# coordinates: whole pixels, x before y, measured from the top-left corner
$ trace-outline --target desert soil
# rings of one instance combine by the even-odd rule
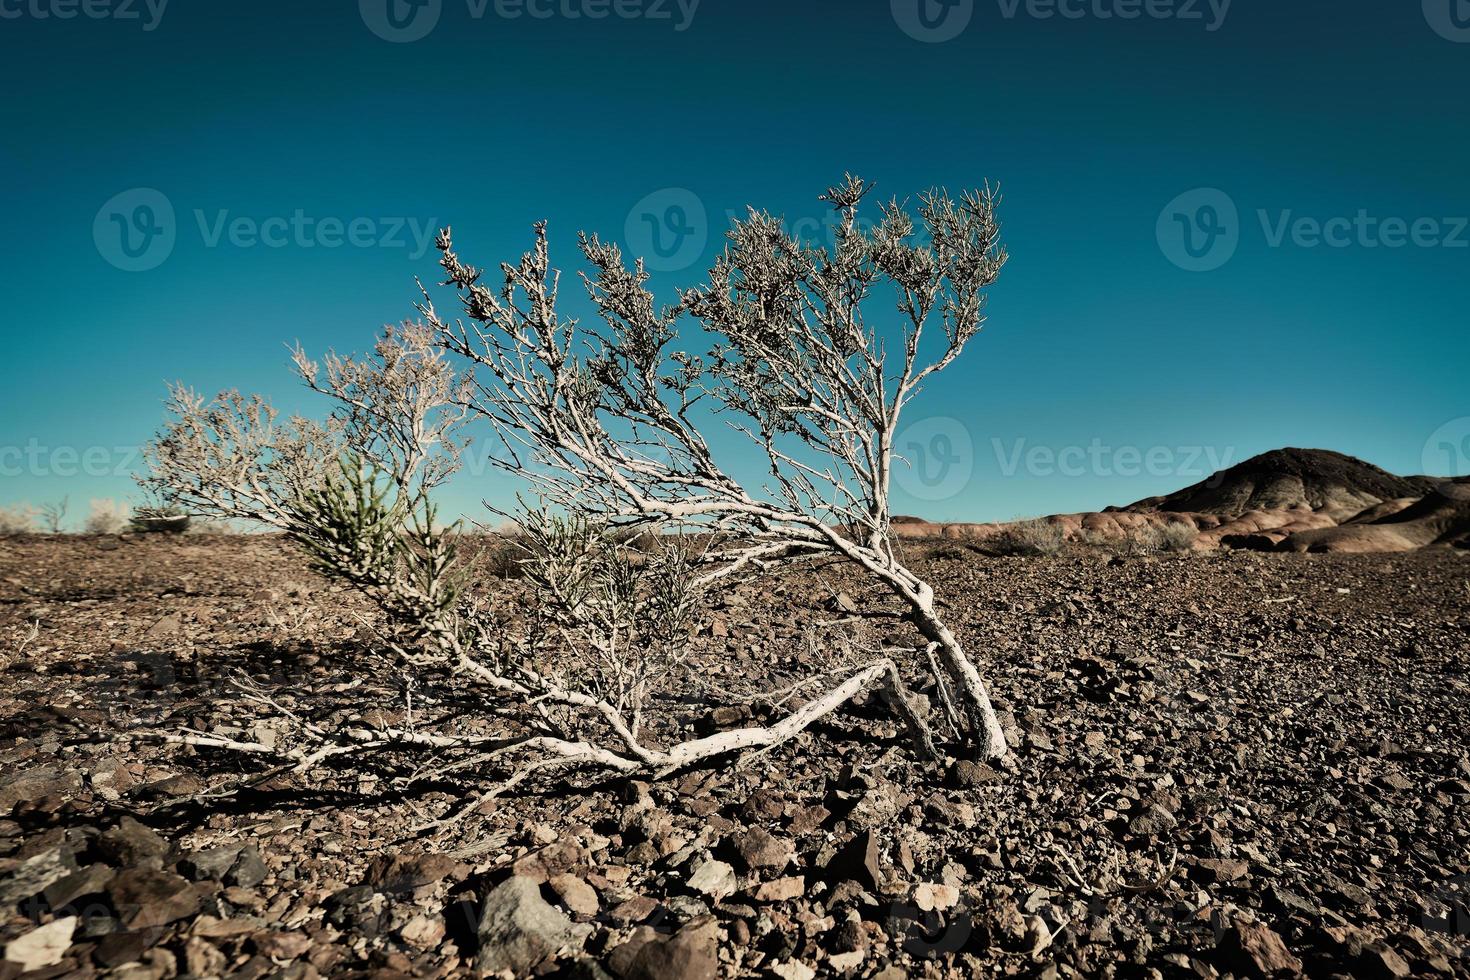
[[[446,831],[413,835],[414,827],[458,808],[496,773],[410,778],[422,760],[388,758],[367,768],[267,780],[226,795],[203,796],[268,768],[252,758],[131,737],[181,729],[288,739],[292,734],[228,686],[237,672],[293,710],[370,725],[412,723],[405,681],[374,661],[367,605],[315,577],[285,543],[264,537],[64,537],[0,541],[0,944],[9,943],[0,976],[178,976],[450,975],[493,970],[588,977],[871,976],[1470,976],[1470,553],[1435,549],[1400,555],[1286,555],[1231,552],[1148,557],[986,558],[955,546],[907,541],[993,685],[1016,749],[1005,765],[918,764],[876,697],[840,713],[790,745],[738,764],[729,759],[652,784],[582,774],[528,785]],[[834,566],[741,585],[709,610],[690,658],[699,681],[662,707],[692,728],[770,717],[775,708],[752,698],[843,655],[841,635],[867,647],[915,642],[885,597]],[[925,671],[909,660],[910,681],[923,695]]]

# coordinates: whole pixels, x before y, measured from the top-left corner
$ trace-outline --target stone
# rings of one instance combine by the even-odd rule
[[[244,888],[254,888],[263,882],[267,874],[268,870],[256,845],[247,845],[241,851],[235,863],[225,875],[223,880],[226,885]]]
[[[868,891],[877,891],[881,882],[881,876],[877,835],[871,830],[858,835],[837,851],[826,868],[830,880],[834,882],[846,880],[854,881]]]
[[[575,913],[586,916],[595,916],[601,907],[597,891],[580,877],[569,873],[561,873],[551,877],[548,883],[566,908]]]
[[[115,875],[113,869],[97,863],[57,881],[46,888],[43,893],[47,905],[54,910],[62,909],[84,898],[102,895]]]
[[[123,924],[131,930],[164,925],[192,915],[199,910],[200,896],[191,883],[177,874],[151,869],[130,869],[120,872],[108,886],[108,892]]]
[[[710,859],[705,861],[698,866],[688,880],[688,885],[690,889],[708,896],[717,902],[733,893],[737,885],[734,869],[731,865],[723,861]]]
[[[1196,862],[1196,866],[1203,872],[1206,881],[1220,883],[1226,883],[1234,881],[1244,876],[1248,871],[1248,864],[1244,860],[1205,858]]]
[[[22,973],[60,964],[70,945],[79,920],[75,917],[64,917],[32,930],[7,944],[5,952],[5,960],[10,963],[18,964]]]
[[[242,849],[241,845],[228,845],[190,852],[179,864],[179,870],[194,881],[209,880],[223,880],[224,876],[234,865]]]
[[[717,976],[717,931],[714,919],[706,918],[689,923],[670,936],[649,939],[642,944],[623,973],[623,980],[714,980]]]
[[[474,966],[483,974],[506,970],[517,975],[526,975],[539,963],[567,949],[580,948],[590,930],[585,927],[577,927],[560,911],[543,900],[537,883],[523,877],[511,876],[486,894],[478,927],[480,946]]]
[[[1281,973],[1299,973],[1303,970],[1302,962],[1289,951],[1281,937],[1265,925],[1237,918],[1223,936],[1218,947],[1221,955],[1230,966],[1251,976],[1265,978]]]
[[[750,870],[756,870],[762,868],[784,868],[794,857],[794,851],[790,842],[776,838],[763,828],[758,826],[734,837],[734,846],[741,859]]]
[[[998,771],[987,765],[969,760],[958,760],[947,773],[947,781],[951,787],[963,789],[972,789],[1001,783],[1004,779]]]
[[[774,965],[770,971],[782,980],[813,980],[817,973],[810,967],[796,960],[793,960]]]
[[[194,977],[222,976],[225,971],[228,961],[226,955],[215,946],[197,937],[191,937],[184,946],[183,953],[185,972]]]
[[[428,886],[434,885],[460,872],[460,865],[446,854],[431,853],[402,852],[377,858],[370,865],[364,880],[378,891],[388,894],[406,893]],[[544,872],[540,877],[545,880]]]
[[[1354,976],[1369,980],[1393,980],[1410,976],[1413,971],[1409,964],[1397,951],[1383,943],[1379,942],[1366,946],[1358,958],[1354,971]]]
[[[274,960],[294,960],[304,955],[312,946],[312,939],[302,932],[286,931],[263,931],[252,936],[252,942],[257,952]]]
[[[1151,803],[1137,816],[1129,822],[1129,831],[1137,836],[1156,837],[1166,834],[1176,826],[1177,822],[1171,813],[1157,804]]]
[[[410,918],[399,930],[399,937],[409,946],[422,950],[435,949],[442,941],[446,933],[445,925],[441,918],[420,913]]]
[[[805,894],[806,888],[804,876],[790,876],[761,883],[755,890],[754,897],[757,901],[768,902],[788,901],[799,897]]]
[[[124,816],[118,824],[101,835],[97,843],[99,853],[121,867],[130,868],[151,862],[161,865],[161,859],[170,849],[167,841],[154,831],[129,816]]]
[[[49,887],[77,871],[75,859],[70,851],[56,846],[37,853],[24,860],[8,877],[0,881],[0,904],[7,906],[14,905],[42,892]]]
[[[8,815],[18,803],[30,803],[49,797],[67,797],[82,791],[82,780],[80,774],[72,770],[58,766],[42,766],[0,778],[0,815]]]
[[[927,912],[952,908],[958,903],[960,896],[958,888],[944,884],[924,882],[918,885],[915,889],[914,895],[915,905],[922,911]]]

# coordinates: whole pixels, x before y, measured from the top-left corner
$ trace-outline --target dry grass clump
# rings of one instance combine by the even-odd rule
[[[1066,545],[1065,532],[1061,526],[1043,519],[1036,519],[1011,524],[998,534],[985,542],[983,546],[988,554],[1003,556],[1051,556],[1060,553]]]

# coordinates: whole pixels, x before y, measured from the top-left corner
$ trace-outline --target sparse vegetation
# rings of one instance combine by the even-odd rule
[[[1043,518],[1014,523],[1006,526],[997,534],[985,540],[981,546],[989,554],[1000,556],[1052,556],[1061,552],[1066,544],[1064,528]]]
[[[129,525],[129,509],[127,505],[111,499],[95,499],[90,502],[90,512],[84,524],[84,531],[89,534],[117,534],[127,529]]]
[[[59,501],[42,505],[38,511],[41,528],[45,533],[56,534],[63,533],[68,507],[68,498],[64,497]]]
[[[834,661],[804,704],[769,724],[689,739],[669,715],[647,724],[654,691],[689,688],[681,653],[708,593],[743,575],[831,554],[854,563],[906,600],[938,676],[947,714],[986,756],[1003,755],[1006,743],[979,675],[937,613],[932,588],[899,562],[888,535],[892,432],[921,381],[955,359],[982,321],[983,291],[1003,264],[990,194],[925,195],[920,212],[930,243],[910,244],[915,224],[894,202],[870,233],[855,222],[867,185],[852,179],[827,194],[843,221],[834,254],[787,240],[774,218],[755,212],[736,228],[707,288],[686,291],[677,307],[657,312],[641,266],[629,271],[616,248],[584,236],[582,250],[596,271],[584,280],[609,332],[582,331],[558,317],[544,225],[520,266],[505,265],[505,289],[493,294],[440,236],[444,266],[474,327],[445,322],[425,298],[423,324],[388,330],[368,358],[329,355],[320,365],[297,350],[298,375],[335,406],[326,421],[281,420],[263,400],[227,393],[209,401],[180,386],[171,392],[172,421],[149,450],[148,492],[192,514],[250,521],[285,532],[326,575],[357,588],[381,609],[385,666],[404,675],[409,688],[479,689],[517,730],[509,737],[466,737],[423,720],[414,729],[373,732],[312,722],[288,750],[188,732],[167,736],[185,744],[280,754],[302,774],[327,760],[370,751],[455,753],[454,770],[515,764],[491,796],[538,772],[576,766],[661,775],[718,755],[777,746],[874,685],[909,729],[918,756],[937,757],[929,728],[903,690],[896,662],[881,652],[863,662]],[[470,422],[488,423],[507,452],[497,462],[531,480],[541,502],[520,514],[525,623],[497,618],[467,576],[459,527],[438,523],[431,495],[458,469]],[[749,420],[739,428],[765,450],[777,485],[757,495],[720,469],[693,413],[702,400]],[[875,328],[857,328],[857,304],[879,280],[896,288],[905,338],[896,382]],[[716,339],[707,359],[669,350],[677,318],[698,319]],[[944,324],[936,360],[920,361],[920,334],[936,308]],[[267,693],[246,688],[243,696],[274,709]],[[683,533],[697,536],[699,548],[677,543]]]
[[[36,522],[36,510],[28,504],[15,504],[0,508],[0,536],[12,536],[31,532],[35,530]]]

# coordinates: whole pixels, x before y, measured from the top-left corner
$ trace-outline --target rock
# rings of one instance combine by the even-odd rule
[[[813,805],[802,808],[794,814],[789,827],[791,833],[800,836],[813,832],[822,826],[832,814],[824,805]]]
[[[836,882],[846,880],[854,881],[869,891],[877,891],[881,883],[877,835],[872,831],[867,831],[858,835],[838,850],[826,867],[830,881]]]
[[[772,966],[770,971],[783,980],[813,980],[817,973],[810,967],[796,960],[792,960],[787,962]]]
[[[547,883],[558,896],[564,906],[574,913],[586,916],[595,916],[600,908],[600,902],[596,890],[581,878],[569,873],[563,873],[552,876]]]
[[[117,826],[102,834],[97,843],[98,849],[103,856],[122,867],[131,868],[150,863],[161,867],[161,860],[168,852],[170,847],[167,841],[154,831],[129,816],[124,816]]]
[[[585,927],[577,927],[562,912],[545,902],[536,883],[524,877],[512,876],[491,890],[485,897],[478,927],[480,946],[476,959],[476,969],[482,973],[494,973],[505,969],[516,975],[526,975],[540,962],[570,948],[580,948],[590,930]]]
[[[753,870],[764,868],[784,868],[794,857],[794,851],[790,842],[776,838],[763,828],[758,826],[736,836],[734,841],[735,849],[748,869]]]
[[[734,869],[731,865],[723,861],[710,859],[705,861],[698,866],[690,877],[687,884],[690,889],[710,897],[713,901],[717,902],[733,893],[737,885]]]
[[[716,924],[713,919],[701,919],[686,925],[669,937],[650,939],[642,944],[623,973],[623,980],[714,980],[717,976],[717,937]]]
[[[263,882],[267,874],[268,870],[256,845],[247,845],[241,851],[237,859],[231,868],[225,875],[223,880],[226,885],[244,888],[254,888]]]
[[[131,930],[164,925],[192,915],[199,910],[200,896],[191,883],[177,874],[151,869],[128,869],[119,873],[108,887],[108,892],[123,924]]]
[[[54,910],[62,909],[84,898],[102,895],[115,875],[112,869],[104,865],[96,864],[63,878],[47,887],[43,893],[47,905]]]
[[[1156,837],[1165,835],[1177,825],[1177,821],[1169,811],[1155,803],[1151,803],[1137,816],[1130,821],[1129,830],[1136,836]]]
[[[6,946],[5,961],[19,965],[22,972],[54,966],[61,962],[69,948],[79,920],[75,917],[64,917],[35,929],[12,941]]]
[[[129,931],[113,932],[101,937],[97,944],[93,957],[99,964],[108,967],[116,967],[141,961],[147,952],[159,943],[163,938],[165,931],[162,927],[150,927]]]
[[[399,930],[399,936],[407,945],[422,950],[435,949],[442,941],[446,933],[445,925],[441,918],[424,914],[418,914],[409,919]]]
[[[30,803],[49,797],[69,797],[82,790],[82,780],[80,774],[73,770],[57,766],[42,766],[0,778],[0,815],[8,815],[18,803]]]
[[[1299,974],[1303,968],[1301,961],[1291,953],[1280,936],[1265,925],[1237,918],[1223,936],[1217,948],[1225,961],[1234,969],[1256,977],[1270,977],[1280,973]]]
[[[1382,942],[1367,945],[1360,955],[1354,969],[1354,976],[1369,980],[1391,980],[1410,976],[1413,971],[1408,963],[1397,951]]]
[[[914,896],[915,905],[922,911],[927,912],[952,908],[958,903],[960,896],[958,888],[949,885],[924,882],[915,887]]]
[[[1205,858],[1196,862],[1196,866],[1204,872],[1205,880],[1209,882],[1226,883],[1234,881],[1244,876],[1248,870],[1248,863],[1242,860]]]
[[[227,845],[218,847],[191,852],[179,862],[179,870],[194,881],[209,880],[223,880],[224,876],[234,865],[242,849],[241,845]]]
[[[800,876],[793,876],[780,878],[762,883],[755,889],[754,897],[757,901],[768,902],[788,901],[802,896],[806,890],[805,879]]]
[[[831,608],[835,611],[851,614],[856,613],[859,607],[855,600],[851,596],[845,592],[839,592],[831,601]]]
[[[829,955],[827,962],[833,970],[839,973],[848,973],[856,970],[862,963],[866,955],[864,950],[859,949],[848,952]]]
[[[74,873],[78,869],[71,851],[55,846],[26,858],[7,878],[0,880],[0,904],[7,906],[14,905],[42,892],[50,886]]]
[[[222,976],[229,961],[224,953],[216,947],[200,938],[191,937],[183,948],[185,973],[195,977]]]
[[[311,938],[302,932],[286,931],[263,931],[252,936],[252,944],[258,953],[277,961],[297,959],[306,954],[313,944]]]
[[[419,853],[410,851],[377,857],[370,865],[364,879],[365,883],[371,885],[378,891],[389,895],[410,892],[436,884],[460,872],[460,865],[452,858],[442,853]],[[536,852],[538,858],[546,856],[541,852]],[[540,878],[544,881],[547,876],[544,871]]]
[[[947,783],[954,788],[969,789],[998,784],[1004,780],[998,771],[987,765],[969,760],[959,760],[951,767],[946,775]]]

